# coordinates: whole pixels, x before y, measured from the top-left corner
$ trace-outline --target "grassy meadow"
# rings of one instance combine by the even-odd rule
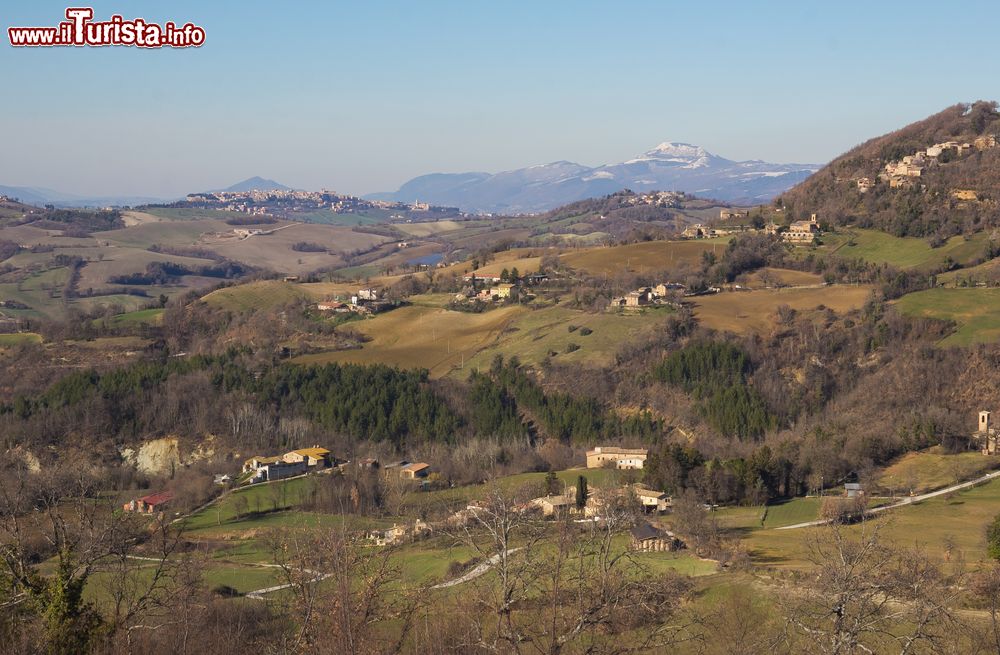
[[[934,288],[909,294],[894,302],[897,309],[906,315],[952,321],[957,325],[955,331],[939,343],[943,346],[959,346],[963,347],[980,343],[993,343],[1000,340],[1000,288]]]
[[[822,236],[825,245],[819,250],[828,250],[847,258],[859,258],[869,262],[889,264],[901,269],[914,269],[929,270],[940,267],[948,260],[963,264],[982,257],[990,236],[984,232],[970,237],[954,236],[939,248],[932,248],[926,239],[914,237],[898,237],[876,230],[852,228],[845,232]]]

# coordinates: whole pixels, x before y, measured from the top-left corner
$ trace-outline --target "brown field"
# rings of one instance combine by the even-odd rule
[[[549,251],[545,248],[515,248],[495,254],[494,260],[476,270],[477,274],[488,275],[499,275],[504,268],[511,269],[516,267],[521,274],[536,272],[543,254]],[[463,261],[437,270],[437,275],[447,275],[453,273],[457,275],[464,275],[472,272],[471,262]]]
[[[147,223],[164,221],[164,218],[145,212],[132,211],[122,212],[122,219],[127,227],[130,227]]]
[[[466,236],[464,230],[462,233],[446,236],[455,249],[462,249],[475,250],[482,246],[484,242],[484,234],[488,234],[489,241],[496,241],[505,239],[509,239],[513,241],[523,241],[529,239],[532,235],[532,229],[528,228],[509,228],[493,231],[484,230],[479,234]]]
[[[343,298],[351,295],[357,292],[359,288],[358,283],[326,282],[319,282],[315,283],[303,283],[296,286],[317,300],[331,299],[339,297]]]
[[[413,237],[426,237],[446,232],[458,230],[467,226],[466,223],[452,220],[440,220],[442,221],[411,223],[405,223],[393,225],[400,231]]]
[[[32,246],[37,245],[51,245],[59,247],[68,247],[72,246],[91,247],[98,245],[93,238],[81,238],[60,236],[60,231],[42,229],[29,224],[10,227],[0,227],[0,239],[12,241],[22,245]]]
[[[174,246],[197,246],[203,236],[218,233],[231,233],[233,228],[220,219],[202,219],[187,221],[170,221],[148,222],[117,230],[93,233],[93,237],[100,242],[121,247],[128,246],[145,249],[155,244]]]
[[[107,248],[100,251],[104,256],[100,259],[91,259],[81,270],[81,276],[77,287],[82,291],[89,289],[99,290],[112,286],[122,286],[108,282],[110,277],[144,271],[149,263],[156,262],[168,262],[193,267],[198,267],[213,263],[210,260],[157,253],[135,248]]]
[[[818,274],[790,269],[776,268],[767,267],[748,276],[746,286],[750,288],[764,288],[765,286],[762,280],[764,271],[769,279],[769,285],[773,286],[775,283],[785,286],[802,286],[819,285],[823,284],[823,277]]]
[[[281,228],[271,234],[240,239],[234,236],[204,238],[202,244],[227,258],[274,270],[281,273],[300,274],[318,269],[343,265],[340,253],[369,248],[374,245],[388,241],[386,237],[354,231],[349,228],[317,224],[286,223],[275,226]],[[291,246],[302,241],[317,243],[329,248],[331,252],[295,252]]]
[[[716,251],[720,256],[728,243],[723,240],[693,240],[691,241],[654,241],[611,247],[601,247],[566,253],[561,256],[562,262],[573,268],[583,270],[593,275],[612,274],[624,272],[646,273],[671,269],[680,265],[697,266],[701,261],[702,254],[707,251]]]
[[[335,362],[368,363],[383,363],[406,368],[427,368],[434,376],[442,376],[461,366],[496,340],[511,321],[529,311],[519,306],[506,307],[478,314],[451,311],[437,307],[421,305],[411,305],[351,324],[351,328],[373,338],[360,349],[312,354],[299,357],[295,361],[309,364]]]
[[[772,327],[774,315],[779,305],[787,305],[799,311],[814,309],[822,305],[837,312],[843,312],[859,308],[869,299],[873,290],[872,286],[862,285],[855,286],[832,285],[821,288],[798,288],[736,292],[726,292],[709,296],[701,296],[694,299],[694,314],[702,325],[721,331],[729,331],[740,334],[768,332]]]

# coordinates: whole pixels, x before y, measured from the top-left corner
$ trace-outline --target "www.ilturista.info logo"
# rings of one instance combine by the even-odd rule
[[[109,21],[93,22],[94,10],[88,7],[66,8],[65,15],[67,19],[55,27],[8,27],[9,44],[18,47],[84,46],[132,46],[146,48],[157,48],[170,47],[177,48],[202,46],[206,37],[204,28],[190,23],[178,27],[173,21],[163,25],[147,22],[141,18],[126,20],[120,15],[113,15]]]

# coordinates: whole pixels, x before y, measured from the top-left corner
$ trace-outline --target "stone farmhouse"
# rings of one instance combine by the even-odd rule
[[[820,232],[817,214],[812,214],[810,220],[806,221],[793,221],[786,232],[781,233],[781,238],[787,242],[797,244],[812,244]]]
[[[587,451],[587,468],[602,468],[609,466],[623,470],[642,469],[648,454],[648,449],[631,449],[609,446],[599,446]]]
[[[250,484],[283,479],[328,468],[336,463],[330,451],[317,445],[311,448],[300,449],[291,451],[283,455],[266,457],[258,456],[247,459],[243,466],[243,474],[252,473],[248,480]]]
[[[548,517],[554,517],[563,516],[572,512],[575,508],[575,498],[569,492],[561,495],[549,495],[534,499],[529,503],[533,506],[541,510],[543,516]]]

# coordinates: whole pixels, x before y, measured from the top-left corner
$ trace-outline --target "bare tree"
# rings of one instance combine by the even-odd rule
[[[33,474],[21,468],[7,471],[0,478],[0,584],[7,592],[7,600],[0,605],[21,610],[23,628],[36,635],[47,653],[85,653],[103,637],[111,644],[121,640],[129,651],[132,632],[142,626],[146,617],[162,609],[169,593],[172,565],[168,559],[178,543],[179,535],[165,520],[123,513],[113,498],[100,493],[100,476],[91,476],[83,467],[64,467]],[[99,572],[111,599],[110,610],[103,616],[83,598],[84,589]],[[51,557],[55,569],[43,577],[37,563]],[[148,556],[146,576],[136,575],[142,558]]]
[[[291,595],[287,608],[296,627],[287,645],[290,652],[327,653],[401,653],[410,630],[415,606],[409,593],[398,588],[398,571],[393,563],[391,549],[373,550],[360,543],[360,538],[338,529],[326,530],[309,529],[285,531],[271,538],[271,554]],[[391,632],[384,629],[384,624],[393,621]]]
[[[814,652],[836,655],[883,652],[888,645],[894,645],[894,651],[904,655],[925,650],[938,651],[955,638],[959,625],[951,609],[956,594],[954,582],[919,551],[897,549],[878,538],[883,524],[868,522],[860,525],[858,538],[851,538],[846,528],[837,524],[819,530],[811,545],[811,559],[816,568],[809,584],[784,603],[789,628],[807,637],[814,646]]]
[[[985,602],[990,621],[990,627],[988,639],[991,652],[1000,654],[1000,564],[994,564],[977,573],[971,580],[971,590],[976,597]]]
[[[469,617],[471,624],[470,636],[476,641],[468,646],[492,652],[522,652],[523,633],[515,618],[515,609],[518,603],[526,600],[532,592],[537,571],[529,555],[533,546],[543,535],[543,531],[525,510],[525,503],[530,499],[530,490],[522,489],[509,492],[495,481],[488,483],[486,496],[470,513],[471,518],[451,534],[474,552],[492,569],[492,576],[479,577],[472,581],[474,610]]]

